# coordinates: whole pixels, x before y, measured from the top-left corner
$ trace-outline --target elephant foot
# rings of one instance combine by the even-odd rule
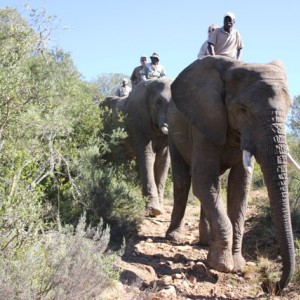
[[[210,267],[218,271],[227,273],[228,272],[232,272],[234,269],[234,264],[232,254],[230,249],[226,249],[214,248],[213,250],[211,246],[207,257],[207,262]]]
[[[155,217],[164,213],[164,210],[162,206],[156,206],[148,204],[146,210],[146,216],[153,217]]]
[[[246,262],[244,258],[241,253],[237,253],[233,255],[234,269],[235,272],[239,272],[243,271],[246,265]]]
[[[177,228],[179,229],[171,230],[168,229],[166,233],[166,239],[167,239],[176,243],[181,243],[182,241],[181,228]]]

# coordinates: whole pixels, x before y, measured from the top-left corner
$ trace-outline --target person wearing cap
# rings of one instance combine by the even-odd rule
[[[151,63],[148,63],[144,68],[144,72],[146,80],[147,79],[160,78],[166,76],[164,68],[160,63],[159,65],[159,56],[157,53],[153,53],[150,57],[151,61]]]
[[[209,55],[208,48],[208,46],[207,39],[202,45],[197,56],[198,59],[200,59],[204,57],[205,56]],[[211,24],[208,28],[208,38],[209,38],[211,34],[215,29],[219,27],[217,24]]]
[[[235,21],[235,15],[231,12],[227,12],[224,17],[223,27],[217,29],[212,33],[208,39],[208,51],[210,55],[221,55],[234,58],[240,61],[243,47],[243,42],[240,34],[237,30],[233,28]]]
[[[120,97],[124,97],[128,96],[131,90],[132,90],[130,86],[128,84],[128,80],[126,78],[122,78],[122,84],[117,90],[115,94],[116,96]]]
[[[130,78],[132,87],[133,90],[139,82],[143,80],[144,72],[144,67],[147,63],[147,57],[144,55],[143,54],[140,58],[140,66],[135,67]]]

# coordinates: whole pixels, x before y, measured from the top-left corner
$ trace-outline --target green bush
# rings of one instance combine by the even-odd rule
[[[297,171],[289,165],[289,170],[288,174],[289,178],[289,186],[290,202],[292,218],[293,230],[299,232],[300,232],[300,176],[299,171]],[[291,137],[289,145],[290,151],[290,152],[295,160],[300,164],[300,157],[299,146],[300,142],[297,137],[297,139],[292,139]]]
[[[128,169],[128,165],[120,165],[116,166],[102,159],[100,155],[97,147],[84,150],[81,154],[81,160],[77,171],[81,174],[76,183],[81,191],[81,196],[87,206],[89,220],[94,223],[101,218],[111,226],[112,233],[116,233],[120,236],[128,236],[135,233],[140,222],[142,214],[144,210],[144,201],[141,195],[140,189],[133,176]],[[135,174],[134,168],[131,173]]]
[[[295,242],[295,250],[296,256],[295,254],[296,260],[296,266],[295,273],[292,280],[293,280],[294,283],[299,285],[300,281],[300,239],[298,238],[296,238],[294,242]]]
[[[102,98],[96,84],[85,82],[75,67],[69,54],[59,49],[51,50],[46,48],[49,30],[44,27],[50,19],[43,10],[40,15],[36,10],[30,11],[36,30],[13,9],[0,9],[0,82],[0,160],[0,296],[5,299],[63,298],[82,299],[81,292],[88,298],[98,293],[111,283],[111,277],[115,278],[116,274],[112,266],[115,258],[98,251],[96,245],[79,229],[83,227],[80,217],[86,211],[89,223],[98,224],[101,218],[112,227],[111,233],[121,228],[121,238],[136,230],[141,216],[142,198],[137,184],[135,168],[131,163],[117,164],[104,159],[105,154],[114,149],[123,138],[123,131],[117,129],[104,137],[104,121],[96,99]],[[77,227],[77,232],[60,230],[60,225],[64,228]],[[110,234],[105,233],[105,248],[110,238]]]

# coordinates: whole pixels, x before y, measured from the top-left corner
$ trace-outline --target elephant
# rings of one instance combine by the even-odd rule
[[[124,98],[114,97],[107,97],[104,102],[104,107],[106,104],[112,111],[115,119],[119,112],[123,113],[125,126],[128,137],[125,143],[125,148],[132,156],[136,157],[138,169],[142,185],[142,194],[147,197],[146,214],[153,217],[162,214],[164,210],[163,206],[164,190],[170,164],[170,159],[168,145],[168,134],[167,113],[171,97],[171,91],[170,87],[173,80],[166,78],[148,80],[141,82],[132,90],[128,96]]]
[[[201,209],[199,230],[200,242],[209,243],[207,262],[210,267],[223,272],[234,272],[243,270],[246,262],[242,254],[242,242],[244,231],[244,222],[247,205],[247,197],[251,182],[254,160],[260,165],[268,191],[277,241],[280,248],[283,268],[280,281],[261,284],[266,292],[271,287],[278,294],[290,281],[295,269],[295,255],[290,213],[288,190],[287,165],[288,150],[285,131],[285,122],[291,102],[287,84],[287,76],[282,62],[276,61],[265,64],[250,64],[220,56],[209,56],[193,62],[180,73],[171,85],[172,99],[168,112],[169,135],[169,147],[171,159],[174,201],[170,224],[165,238],[178,241],[187,202],[188,195],[191,185],[194,195],[201,201]],[[227,189],[227,212],[221,199],[220,182],[225,170],[229,170]]]

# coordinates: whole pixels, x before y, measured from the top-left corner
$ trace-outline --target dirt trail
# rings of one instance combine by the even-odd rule
[[[149,299],[153,300],[164,299],[175,300],[194,299],[297,299],[298,295],[286,297],[277,297],[269,298],[263,293],[258,280],[259,276],[256,270],[256,263],[248,260],[245,272],[238,274],[226,274],[210,269],[206,264],[206,259],[208,248],[197,246],[198,236],[199,205],[188,205],[186,213],[183,234],[185,238],[185,242],[181,244],[175,244],[168,241],[164,238],[170,219],[172,207],[166,205],[164,214],[155,218],[145,218],[139,232],[139,240],[131,241],[127,246],[127,250],[120,264],[124,271],[121,276],[121,280],[125,288],[125,294],[122,299]]]

